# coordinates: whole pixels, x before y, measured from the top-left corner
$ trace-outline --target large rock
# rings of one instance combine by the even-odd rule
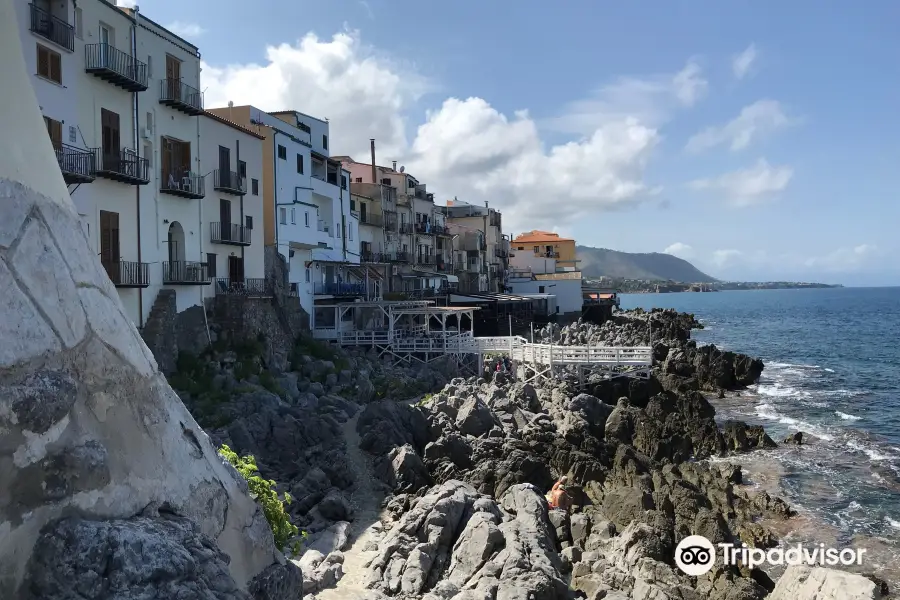
[[[271,533],[259,507],[247,494],[245,482],[222,459],[159,372],[155,360],[124,311],[118,295],[87,240],[81,222],[70,199],[25,68],[13,1],[0,0],[0,61],[4,78],[0,121],[0,274],[0,506],[0,598],[18,598],[29,558],[42,552],[35,549],[44,527],[67,515],[77,514],[96,522],[130,518],[151,506],[161,506],[188,519],[230,559],[227,570],[237,590],[245,590],[252,579],[277,561]],[[71,557],[65,577],[70,584],[96,570],[97,563]],[[90,542],[73,536],[66,542],[77,545]]]
[[[792,566],[787,568],[767,600],[877,600],[882,598],[880,587],[870,580],[860,575],[822,567]]]

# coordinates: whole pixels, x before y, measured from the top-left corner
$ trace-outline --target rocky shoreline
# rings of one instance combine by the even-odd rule
[[[673,566],[675,544],[688,534],[704,535],[708,540],[771,548],[779,538],[765,523],[790,519],[795,513],[783,500],[744,487],[740,466],[711,464],[701,459],[775,446],[764,430],[735,420],[719,426],[704,393],[722,394],[754,383],[764,368],[760,360],[692,342],[690,330],[701,326],[692,316],[665,310],[623,312],[601,327],[585,324],[543,328],[535,337],[561,344],[648,345],[652,342],[656,366],[651,379],[590,380],[583,391],[567,380],[537,387],[509,380],[505,374],[454,379],[454,364],[396,368],[368,353],[328,350],[310,343],[295,349],[290,373],[269,375],[262,357],[251,349],[215,353],[208,360],[183,367],[180,396],[217,446],[225,443],[242,454],[254,454],[262,474],[296,499],[288,508],[296,525],[306,532],[302,554],[296,561],[303,570],[304,592],[314,598],[535,599],[599,598],[676,599],[846,598],[801,590],[817,577],[791,567],[779,586],[762,570],[717,565],[703,577],[687,577]],[[547,510],[544,494],[562,474],[577,484],[575,514]],[[875,598],[875,583],[863,577],[817,568],[839,586],[852,585]]]

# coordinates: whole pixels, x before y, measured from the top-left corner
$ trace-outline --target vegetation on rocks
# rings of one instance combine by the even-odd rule
[[[292,523],[286,508],[294,500],[287,491],[279,498],[275,480],[267,480],[260,476],[255,459],[251,454],[241,457],[227,445],[223,444],[218,451],[241,475],[247,482],[250,493],[262,509],[271,529],[276,547],[283,551],[290,541],[300,533],[298,527]],[[300,550],[300,541],[295,541],[290,549],[293,554],[298,554]]]

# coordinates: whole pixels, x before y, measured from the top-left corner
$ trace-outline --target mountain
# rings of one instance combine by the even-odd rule
[[[585,277],[597,277],[604,276],[616,278],[673,281],[689,283],[704,282],[716,282],[716,279],[702,272],[685,260],[672,255],[660,253],[630,253],[601,248],[577,246],[576,251],[579,258],[582,272]]]

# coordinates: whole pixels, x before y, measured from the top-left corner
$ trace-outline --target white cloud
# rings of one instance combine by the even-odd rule
[[[694,61],[690,61],[684,69],[675,75],[672,81],[673,88],[676,96],[681,103],[686,106],[692,106],[706,95],[708,88],[708,84],[707,80],[703,78],[701,68],[698,63]]]
[[[804,261],[804,267],[817,268],[829,272],[845,272],[857,270],[864,266],[871,259],[879,255],[877,247],[869,244],[861,244],[851,247],[841,247],[823,256],[809,258]]]
[[[628,84],[616,88],[622,97],[607,96],[609,112],[593,116],[592,126],[572,142],[549,146],[541,139],[536,122],[523,110],[510,115],[500,113],[482,98],[448,98],[437,109],[426,112],[426,120],[409,140],[406,117],[423,94],[435,88],[410,65],[400,64],[363,45],[356,32],[343,32],[323,41],[310,33],[293,46],[286,44],[267,48],[265,65],[234,65],[222,68],[204,64],[204,82],[208,106],[251,103],[266,111],[293,108],[331,121],[333,153],[368,156],[368,138],[376,138],[378,162],[400,161],[442,201],[453,196],[478,205],[486,201],[505,212],[503,224],[512,230],[565,226],[588,214],[630,206],[658,191],[644,181],[644,169],[660,137],[656,129],[620,100],[639,96],[624,89],[645,90],[648,105],[666,94],[670,103],[696,101],[706,88],[698,69],[689,64],[682,73],[651,80],[627,79]]]
[[[732,68],[735,78],[739,80],[743,79],[749,72],[758,55],[758,54],[755,44],[751,44],[742,52],[734,56],[732,60]]]
[[[697,152],[721,145],[728,145],[733,152],[744,149],[753,141],[769,135],[778,130],[788,126],[793,122],[784,112],[779,102],[772,100],[760,100],[743,108],[738,116],[726,124],[719,127],[710,127],[693,136],[688,142],[686,147],[688,151]]]
[[[359,4],[363,7],[367,14],[370,20],[375,21],[375,15],[368,1],[366,0],[359,0]]]
[[[754,205],[771,198],[786,188],[793,176],[793,169],[788,166],[772,166],[764,159],[759,159],[756,164],[748,168],[726,173],[716,178],[695,180],[688,185],[694,189],[721,193],[728,202],[737,207],[742,207]]]
[[[718,267],[723,268],[733,264],[743,257],[743,253],[734,249],[721,249],[713,252],[711,258],[712,263]]]
[[[663,253],[686,259],[691,258],[694,254],[693,249],[690,245],[678,242],[672,244],[663,250]]]
[[[331,121],[331,146],[336,153],[368,156],[369,139],[375,137],[379,159],[385,163],[394,158],[400,159],[407,146],[405,113],[432,86],[411,67],[382,56],[362,44],[356,31],[337,33],[329,40],[319,39],[315,34],[307,34],[295,45],[284,44],[266,47],[266,64],[231,65],[223,68],[203,64],[203,84],[206,89],[206,104],[211,107],[225,106],[230,99],[237,105],[251,104],[268,111],[293,109]]]
[[[198,24],[191,23],[187,23],[179,21],[176,21],[166,26],[166,29],[183,38],[192,38],[200,36],[207,31]]]

